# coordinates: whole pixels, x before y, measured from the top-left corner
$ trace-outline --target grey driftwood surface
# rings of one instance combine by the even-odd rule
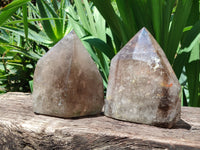
[[[99,150],[119,150],[123,149],[127,150],[132,149],[181,149],[191,150],[194,149],[200,149],[200,108],[196,108],[182,107],[182,114],[181,116],[182,120],[172,129],[168,129],[145,125],[120,121],[109,118],[102,115],[79,118],[71,119],[65,119],[33,114],[31,94],[22,93],[8,93],[0,96],[0,150],[41,150],[66,150],[70,149],[79,150],[88,150],[92,149]]]

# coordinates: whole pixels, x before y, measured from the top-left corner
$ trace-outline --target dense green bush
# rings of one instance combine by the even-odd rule
[[[0,76],[0,91],[29,91],[28,82],[32,80],[34,68],[38,59],[44,54],[65,35],[70,32],[73,28],[97,65],[104,81],[105,92],[106,90],[109,71],[110,60],[129,40],[133,36],[144,26],[149,30],[164,50],[166,55],[174,70],[183,88],[183,95],[182,99],[183,105],[196,106],[200,106],[200,21],[199,0],[133,0],[128,0],[124,1],[118,0],[92,0],[92,3],[85,0],[76,0],[72,1],[66,0],[54,1],[46,0],[37,0],[36,6],[26,0],[15,0],[0,11]]]

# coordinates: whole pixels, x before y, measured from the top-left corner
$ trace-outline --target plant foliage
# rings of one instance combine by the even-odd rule
[[[62,38],[73,29],[81,40],[96,64],[102,76],[106,93],[110,61],[115,55],[142,27],[146,27],[152,34],[163,49],[177,76],[183,88],[182,104],[189,106],[200,106],[200,17],[200,0],[128,0],[124,1],[120,0],[72,0],[36,0],[36,5],[27,0],[15,0],[0,10],[0,92],[11,91],[30,91],[28,83],[32,84],[33,73],[37,60]]]
[[[120,0],[115,0],[114,2],[117,6],[117,11],[113,6],[110,0],[92,0],[94,4],[98,9],[109,25],[115,38],[115,45],[121,45],[117,50],[119,51],[121,47],[127,43],[129,39],[139,31],[142,27],[146,27],[152,34],[163,49],[177,76],[179,79],[185,67],[186,82],[187,84],[183,85],[183,92],[185,95],[185,90],[189,90],[188,100],[185,99],[185,105],[194,106],[200,106],[200,77],[199,66],[200,62],[199,55],[199,38],[197,37],[200,33],[199,6],[199,0],[190,0],[192,1],[184,0],[147,0],[128,0],[124,1]],[[194,40],[197,38],[198,40]]]
[[[0,64],[0,92],[11,91],[21,91],[25,92],[30,91],[30,86],[32,82],[33,74],[37,60],[43,55],[66,34],[71,31],[72,28],[69,26],[66,15],[65,8],[67,8],[69,4],[68,0],[63,0],[60,2],[57,1],[53,3],[50,1],[46,1],[44,0],[38,1],[36,6],[26,0],[15,0],[9,4],[0,11],[0,57],[1,55]]]

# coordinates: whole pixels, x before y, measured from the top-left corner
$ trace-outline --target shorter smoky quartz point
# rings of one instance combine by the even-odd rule
[[[34,75],[33,92],[32,96],[34,113],[66,118],[77,117],[96,114],[101,113],[104,102],[104,97],[103,82],[100,74],[95,64],[87,51],[75,33],[73,31],[67,35],[53,47],[38,61]]]

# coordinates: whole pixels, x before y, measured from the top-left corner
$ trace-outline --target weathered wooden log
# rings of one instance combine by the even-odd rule
[[[32,102],[30,94],[20,93],[8,93],[0,96],[0,150],[22,150],[20,149],[29,150],[35,149],[38,150],[54,150],[52,149],[60,150],[75,149],[91,150],[89,149],[104,150],[137,149],[191,149],[200,149],[200,108],[196,108],[182,107],[182,119],[174,128],[168,129],[145,125],[126,122],[116,120],[103,116],[103,115],[71,119],[65,119],[33,114]]]

